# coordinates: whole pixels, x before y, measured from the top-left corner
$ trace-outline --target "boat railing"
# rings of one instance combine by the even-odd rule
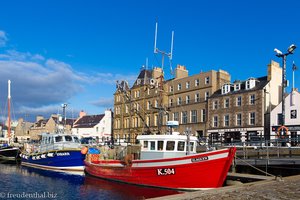
[[[41,153],[51,151],[61,150],[72,149],[81,149],[81,144],[73,142],[72,143],[68,142],[61,142],[59,143],[44,144],[34,143],[30,143],[32,144],[26,143],[28,144],[24,145],[24,148],[27,153]]]

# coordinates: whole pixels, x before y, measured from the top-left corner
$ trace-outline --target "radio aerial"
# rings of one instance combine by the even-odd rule
[[[157,47],[157,38],[158,28],[158,24],[156,21],[155,31],[154,46],[154,51],[155,55],[157,53],[161,53],[162,55],[162,66],[161,66],[163,70],[164,62],[164,56],[168,56],[168,57],[170,61],[172,60],[173,48],[174,35],[174,31],[172,31],[171,42],[170,52],[168,53],[165,51],[159,50]]]

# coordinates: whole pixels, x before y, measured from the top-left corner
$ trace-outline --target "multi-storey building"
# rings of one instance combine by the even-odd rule
[[[268,66],[268,75],[260,78],[250,78],[244,81],[236,81],[233,83],[228,82],[222,85],[220,89],[213,94],[208,100],[208,109],[207,132],[209,143],[230,143],[234,142],[239,143],[247,142],[259,144],[266,139],[266,140],[270,140],[270,110],[279,103],[280,99],[282,69],[280,67],[278,63],[273,61]]]
[[[161,68],[155,68],[151,70],[142,69],[134,85],[130,88],[127,82],[123,81],[118,85],[116,93],[114,95],[114,107],[115,111],[114,124],[114,138],[134,138],[139,134],[146,132],[151,132],[158,133],[167,129],[166,122],[170,120],[179,121],[179,132],[186,131],[188,127],[193,133],[201,137],[204,136],[205,130],[207,111],[206,104],[208,97],[216,91],[222,85],[230,81],[230,75],[226,72],[222,70],[216,71],[202,72],[192,76],[188,76],[188,72],[184,66],[178,65],[175,71],[175,78],[168,80],[164,80],[163,72]]]

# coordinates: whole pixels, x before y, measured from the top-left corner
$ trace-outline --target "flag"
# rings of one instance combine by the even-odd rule
[[[297,66],[295,64],[293,60],[293,64],[292,69],[293,71],[297,70]]]

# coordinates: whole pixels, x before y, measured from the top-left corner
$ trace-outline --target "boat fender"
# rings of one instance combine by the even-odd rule
[[[127,154],[124,158],[125,165],[127,166],[131,166],[132,165],[133,155],[131,154]]]
[[[277,131],[277,137],[283,139],[285,139],[287,137],[288,129],[286,126],[280,126]],[[284,129],[285,131],[284,130],[283,135],[281,135],[281,130]]]
[[[81,154],[85,155],[86,153],[87,155],[88,149],[86,146],[81,149]]]

